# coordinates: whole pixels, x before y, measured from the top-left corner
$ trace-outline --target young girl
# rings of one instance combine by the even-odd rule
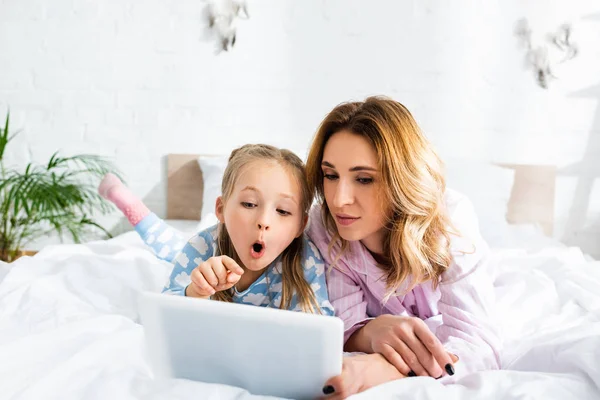
[[[163,292],[186,296],[333,315],[333,309],[328,300],[323,263],[319,252],[303,233],[314,193],[308,186],[302,161],[292,152],[265,145],[246,145],[231,152],[222,183],[222,196],[216,200],[216,213],[219,224],[198,233],[185,244],[174,230],[147,209],[140,200],[134,197],[115,176],[108,175],[99,186],[100,194],[116,204],[124,213],[145,242],[152,247],[158,257],[169,261],[174,260],[174,268]]]

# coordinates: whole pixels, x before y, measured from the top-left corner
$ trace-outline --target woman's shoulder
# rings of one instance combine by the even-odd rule
[[[455,281],[472,272],[485,258],[489,250],[487,244],[482,237],[480,233],[478,219],[472,203],[468,197],[452,189],[447,189],[444,198],[446,210],[451,223],[450,248],[453,258],[453,262],[450,269],[444,273],[443,282]]]
[[[480,237],[478,219],[473,205],[469,198],[456,190],[451,189],[447,189],[444,196],[444,203],[447,215],[453,225],[453,227],[457,229],[461,235],[468,236],[475,236],[473,239]]]

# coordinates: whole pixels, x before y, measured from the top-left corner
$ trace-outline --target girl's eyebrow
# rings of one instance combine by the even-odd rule
[[[375,168],[368,166],[355,166],[349,169],[350,172],[363,171],[371,171],[375,172],[379,171]],[[334,169],[336,169],[334,165],[326,161],[322,161],[322,166],[327,167]]]
[[[247,190],[252,191],[256,191],[254,192],[260,193],[260,192],[256,187],[252,186],[248,186],[244,187],[241,191],[245,191]]]
[[[296,199],[293,195],[285,193],[279,193],[280,196],[284,198],[287,198],[291,200],[295,203],[297,204],[298,203]],[[250,185],[245,187],[240,191],[252,191],[256,192],[260,194],[262,192],[255,187]]]

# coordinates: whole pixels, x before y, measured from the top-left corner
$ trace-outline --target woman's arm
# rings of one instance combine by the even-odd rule
[[[333,267],[328,271],[327,284],[329,299],[333,306],[337,316],[343,320],[344,324],[344,339],[345,345],[344,350],[350,352],[362,352],[369,353],[373,351],[368,346],[366,341],[355,338],[355,332],[360,332],[361,328],[374,318],[367,316],[367,302],[361,287],[351,274],[348,268],[340,260],[337,267]]]
[[[493,280],[493,272],[489,267],[489,248],[479,233],[477,218],[470,201],[464,197],[451,212],[452,221],[462,235],[451,242],[451,248],[454,258],[447,272],[443,274],[440,286],[441,297],[438,303],[438,310],[443,320],[435,333],[448,351],[457,355],[461,361],[457,366],[457,374],[454,378],[470,372],[500,368],[500,353],[502,345],[493,318],[495,303]]]

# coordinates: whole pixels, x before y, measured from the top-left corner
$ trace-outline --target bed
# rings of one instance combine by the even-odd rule
[[[356,395],[356,399],[382,398],[407,399],[572,399],[600,398],[600,263],[592,260],[576,248],[568,248],[550,238],[553,226],[554,168],[545,166],[483,165],[479,169],[459,160],[454,166],[448,163],[449,181],[471,197],[477,211],[483,215],[479,222],[494,251],[490,267],[495,275],[495,288],[498,301],[497,318],[504,337],[503,370],[477,373],[463,378],[455,384],[444,386],[430,378],[411,378],[388,383]],[[160,291],[170,271],[170,265],[156,259],[132,231],[112,239],[79,245],[50,245],[33,257],[24,257],[11,264],[0,264],[0,398],[37,399],[98,398],[143,399],[262,399],[239,388],[184,380],[158,381],[153,378],[144,350],[143,329],[139,323],[136,296],[141,291]],[[203,224],[211,223],[209,202],[225,158],[174,154],[168,156],[168,220],[189,236]],[[484,181],[464,176],[478,173]]]

